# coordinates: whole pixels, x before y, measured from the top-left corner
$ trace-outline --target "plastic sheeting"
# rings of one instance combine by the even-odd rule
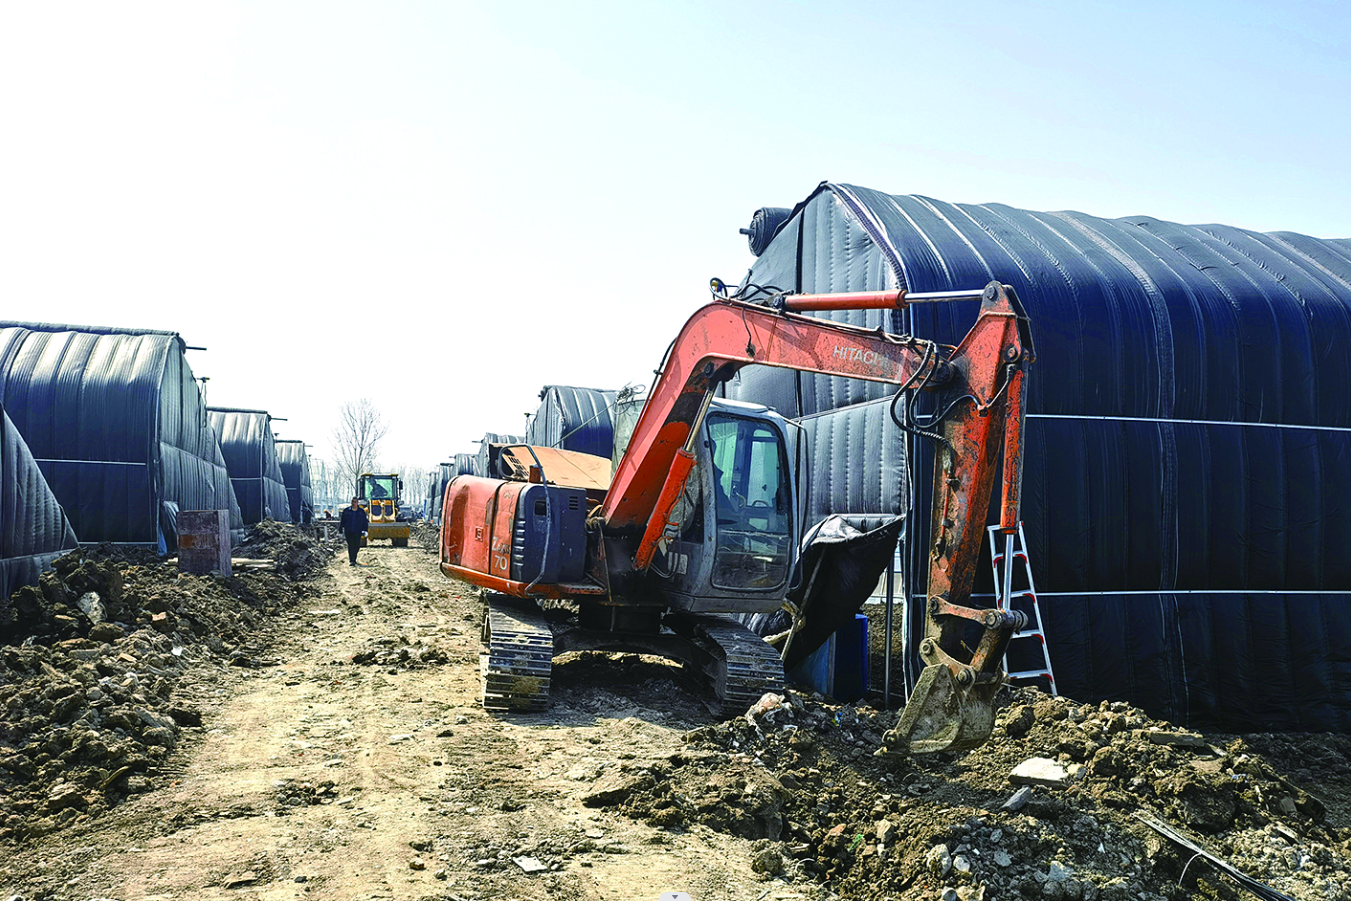
[[[564,449],[608,458],[612,452],[614,436],[612,410],[618,391],[550,385],[543,388],[540,394],[541,404],[528,424],[526,440],[529,444]]]
[[[199,387],[185,358],[185,344],[177,333],[0,321],[0,398],[81,540],[176,546],[176,520],[179,509],[229,509],[232,529],[243,527],[217,440],[208,423]]]
[[[208,410],[210,423],[218,438],[245,524],[250,525],[269,519],[285,522],[291,521],[290,503],[278,459],[275,439],[270,426],[271,417],[266,411],[213,407]]]
[[[22,585],[37,584],[38,577],[56,557],[79,546],[73,528],[16,427],[0,404],[0,625],[5,621],[5,609],[11,594]]]
[[[298,523],[310,523],[313,519],[314,511],[313,494],[309,461],[304,442],[300,440],[283,440],[277,439],[275,445],[278,462],[288,499],[291,521]]]
[[[1029,376],[1024,521],[1051,653],[1061,692],[1080,700],[1127,699],[1183,725],[1231,730],[1351,728],[1351,458],[1351,240],[1170,223],[1142,216],[1108,220],[1075,212],[1038,213],[995,204],[958,204],[825,183],[800,205],[751,270],[746,282],[812,292],[903,288],[918,292],[977,288],[995,278],[1013,286],[1030,313],[1039,356]],[[728,393],[769,404],[794,417],[828,414],[887,395],[886,386],[753,368]],[[954,343],[974,321],[975,303],[918,305],[897,313],[835,313],[830,318]],[[911,455],[916,511],[928,511],[931,454],[923,443]],[[861,465],[835,456],[830,478]],[[919,534],[910,549],[918,572],[926,542]],[[908,618],[917,634],[923,613],[916,604]],[[984,567],[976,591],[992,591]],[[914,517],[919,532],[927,530],[927,514]]]
[[[521,436],[516,436],[503,433],[486,433],[480,441],[480,448],[474,459],[474,474],[479,476],[492,477],[490,448],[494,445],[511,444],[520,444],[525,442]]]

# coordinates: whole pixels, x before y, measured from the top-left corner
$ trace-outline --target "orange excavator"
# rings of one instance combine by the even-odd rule
[[[608,460],[546,448],[515,445],[501,450],[492,477],[459,476],[446,489],[441,539],[442,573],[487,589],[488,609],[484,626],[483,701],[489,709],[538,709],[546,704],[553,656],[575,649],[634,651],[676,659],[707,674],[726,710],[742,710],[783,683],[783,665],[775,648],[727,615],[779,610],[789,589],[802,531],[797,481],[790,462],[791,425],[768,408],[714,398],[718,387],[744,366],[754,364],[866,379],[935,394],[937,415],[919,431],[936,441],[925,635],[918,652],[927,665],[885,747],[897,754],[963,750],[983,743],[993,727],[993,698],[1005,679],[1002,660],[1009,640],[1025,623],[1021,613],[968,605],[996,472],[1001,476],[1000,530],[1011,537],[1019,520],[1025,373],[1034,353],[1027,316],[1012,289],[995,281],[979,291],[908,294],[904,291],[774,296],[759,304],[722,297],[696,311],[673,342],[612,479]],[[814,311],[903,308],[911,304],[980,300],[976,323],[956,347],[801,315]]]

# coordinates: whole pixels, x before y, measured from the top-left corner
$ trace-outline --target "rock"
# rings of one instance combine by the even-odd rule
[[[421,858],[412,858],[409,862],[409,868],[413,870],[420,871],[426,869],[426,864]]]
[[[936,877],[941,878],[952,870],[953,862],[948,846],[943,844],[933,846],[925,857],[926,868]]]
[[[984,885],[979,886],[964,886],[957,889],[957,894],[959,901],[985,901],[985,895],[986,889]]]
[[[588,793],[582,796],[583,805],[590,807],[605,807],[617,805],[631,796],[634,792],[645,790],[656,783],[651,774],[643,773],[638,775],[616,774],[599,779]]]
[[[1099,778],[1119,775],[1123,772],[1117,751],[1110,746],[1100,748],[1095,752],[1088,766],[1088,772],[1095,777]]]
[[[888,845],[893,843],[896,836],[897,830],[895,824],[885,819],[876,823],[875,833],[879,843]]]
[[[1141,740],[1156,744],[1177,747],[1202,749],[1209,747],[1207,742],[1200,734],[1177,731],[1151,730],[1135,730],[1134,737]]]
[[[1002,851],[997,851],[992,854],[992,860],[996,865],[1004,869],[1012,865],[1012,859],[1010,855]]]
[[[1069,780],[1066,768],[1049,758],[1035,757],[1024,761],[1015,768],[1010,775],[1010,780],[1013,784],[1025,786],[1039,786],[1055,788],[1063,787]]]
[[[526,874],[532,874],[548,871],[548,866],[536,858],[527,856],[520,856],[512,858],[513,862]]]
[[[944,888],[939,896],[941,901],[959,901],[959,896],[956,888],[950,886]]]
[[[962,874],[970,874],[972,866],[968,858],[964,855],[959,854],[952,857],[952,870],[957,873]]]
[[[777,850],[770,848],[759,853],[753,858],[751,866],[753,871],[769,877],[778,876],[784,872],[784,860]]]
[[[76,602],[77,606],[90,622],[95,625],[102,623],[106,618],[106,610],[101,598],[97,592],[90,591],[80,596]]]
[[[181,706],[173,706],[168,709],[168,713],[175,723],[182,727],[200,727],[202,724],[202,716],[200,711],[194,709]]]
[[[1033,708],[1029,705],[1023,704],[1010,708],[1004,722],[1004,728],[1007,735],[1012,738],[1018,738],[1025,734],[1035,724],[1036,718]]]
[[[222,885],[227,889],[251,885],[257,881],[258,877],[255,871],[249,870],[241,874],[227,878]]]
[[[1023,808],[1027,803],[1033,792],[1032,786],[1024,786],[1016,791],[1003,805],[1003,809],[1010,811],[1017,811]]]
[[[87,799],[78,787],[65,783],[58,783],[48,793],[47,803],[50,810],[54,812],[70,808],[84,808],[87,804]]]
[[[1064,865],[1058,861],[1051,861],[1046,878],[1050,882],[1062,882],[1072,877],[1073,873],[1072,869]]]

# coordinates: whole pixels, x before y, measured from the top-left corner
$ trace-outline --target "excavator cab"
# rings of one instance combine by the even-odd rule
[[[779,608],[793,567],[800,531],[796,486],[789,460],[789,425],[784,418],[763,406],[720,400],[712,404],[695,447],[696,464],[685,483],[671,518],[680,524],[678,536],[659,544],[651,572],[658,576],[663,602],[672,609],[693,613],[709,611],[747,613],[769,612]]]

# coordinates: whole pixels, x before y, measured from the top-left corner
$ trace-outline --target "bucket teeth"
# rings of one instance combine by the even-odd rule
[[[541,710],[547,707],[554,647],[552,633],[545,619],[536,611],[502,606],[489,602],[486,623],[487,652],[480,655],[483,688],[482,703],[486,710]]]

